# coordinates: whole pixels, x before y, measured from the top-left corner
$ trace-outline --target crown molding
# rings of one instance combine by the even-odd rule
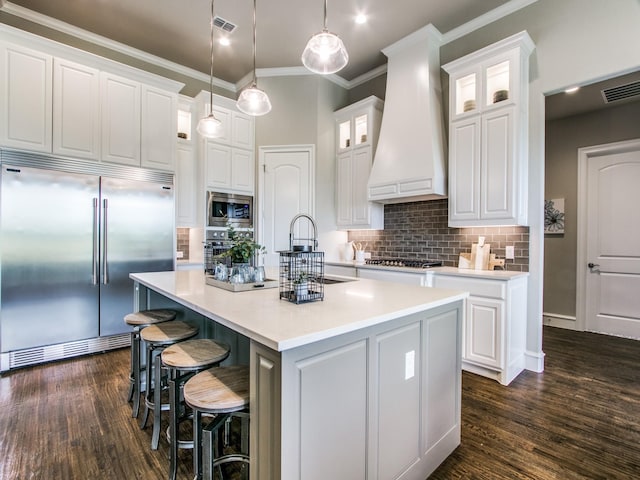
[[[449,31],[442,35],[442,45],[449,43],[465,36],[496,21],[532,4],[539,0],[512,0],[454,29]]]
[[[14,4],[7,2],[0,6],[4,12],[34,23],[100,46],[159,67],[208,83],[211,79],[207,74],[151,54],[85,30]],[[234,84],[214,77],[213,82],[215,86],[228,90],[235,93],[237,91]]]

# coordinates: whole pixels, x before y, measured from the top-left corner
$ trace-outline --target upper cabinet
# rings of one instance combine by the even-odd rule
[[[512,225],[527,225],[527,215],[528,133],[527,129],[529,66],[529,57],[535,46],[527,32],[523,32],[442,66],[449,74],[449,227]]]
[[[51,152],[52,140],[52,74],[53,56],[23,46],[0,42],[0,144],[8,147],[43,152]]]
[[[336,132],[336,218],[337,226],[341,229],[384,229],[384,205],[368,201],[368,180],[371,169],[380,128],[382,114],[383,102],[374,95],[335,112]]]
[[[183,84],[71,48],[0,24],[3,40],[0,44],[0,146],[55,154],[62,156],[117,163],[169,171],[174,171],[176,154],[177,94]]]
[[[205,188],[212,191],[230,193],[240,193],[254,196],[255,188],[255,153],[254,140],[255,122],[254,118],[238,111],[235,106],[235,102],[223,97],[215,96],[214,101],[213,115],[221,122],[220,137],[204,140],[203,156],[204,160]],[[201,101],[201,110],[204,115],[208,114],[209,108],[208,104],[209,98],[208,92],[202,92],[198,97]]]

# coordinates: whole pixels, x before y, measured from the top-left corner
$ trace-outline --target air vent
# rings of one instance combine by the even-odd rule
[[[635,97],[640,96],[640,81],[636,81],[631,83],[610,88],[602,90],[602,95],[605,103],[610,103],[615,101],[626,100],[631,99]]]
[[[237,27],[238,26],[218,16],[214,16],[214,26],[228,33],[232,33]]]

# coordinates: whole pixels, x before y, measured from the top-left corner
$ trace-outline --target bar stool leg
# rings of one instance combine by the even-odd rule
[[[194,410],[193,415],[193,440],[194,444],[193,451],[193,467],[195,475],[194,480],[202,480],[202,471],[201,467],[202,463],[201,457],[202,451],[201,425],[202,421],[202,414],[199,410]]]
[[[153,378],[152,371],[152,350],[149,346],[146,349],[146,360],[145,371],[146,375],[145,402],[145,406],[144,410],[140,424],[140,429],[145,429],[149,414],[149,401],[151,400],[152,378]]]
[[[135,331],[132,331],[130,335],[130,366],[131,366],[130,370],[129,379],[129,389],[127,401],[130,402],[133,400],[135,391],[135,385],[134,362],[134,352],[133,347],[134,341]]]
[[[140,343],[140,333],[139,329],[135,329],[132,333],[132,342],[131,346],[133,378],[133,394],[132,417],[136,419],[139,415],[140,406],[141,386]]]
[[[151,445],[152,450],[157,450],[158,448],[161,429],[161,414],[162,406],[161,402],[162,382],[162,367],[160,354],[156,352],[154,363],[154,373],[153,406],[154,415],[153,420],[152,440]]]

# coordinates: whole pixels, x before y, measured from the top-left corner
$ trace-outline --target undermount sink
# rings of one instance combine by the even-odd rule
[[[325,276],[323,280],[324,285],[342,283],[348,282],[355,281],[357,280],[345,277],[329,277]]]

